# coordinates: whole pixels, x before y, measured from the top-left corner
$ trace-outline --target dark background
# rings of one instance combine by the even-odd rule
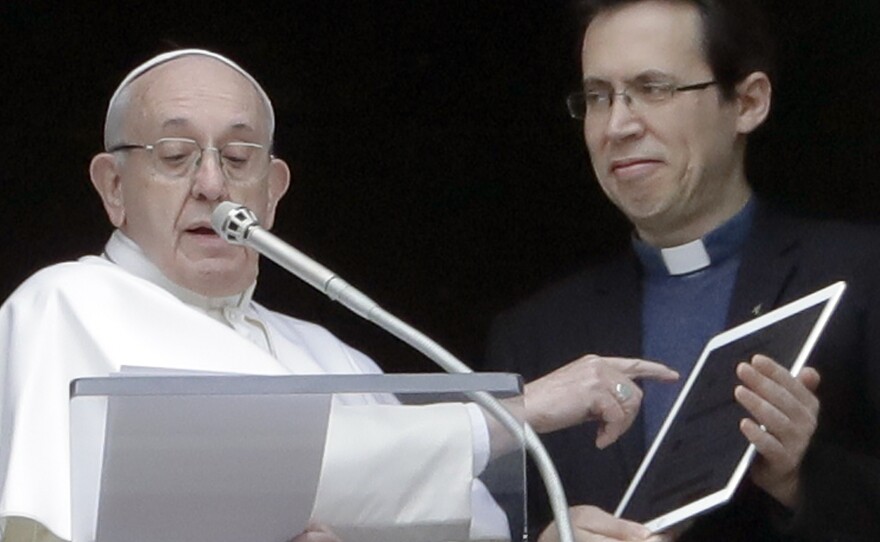
[[[0,242],[0,298],[41,266],[100,251],[111,230],[87,177],[88,161],[101,148],[103,115],[110,94],[129,69],[159,52],[178,47],[205,47],[230,56],[260,80],[276,106],[276,153],[292,166],[294,184],[280,208],[275,232],[331,268],[384,306],[470,362],[477,362],[491,317],[548,281],[611,252],[628,241],[628,225],[605,199],[592,178],[579,124],[567,117],[562,99],[579,81],[577,22],[570,1],[419,0],[239,2],[0,2],[3,83],[0,88],[4,241]],[[807,215],[873,222],[880,218],[878,191],[880,102],[879,49],[874,33],[880,13],[876,0],[767,1],[779,43],[779,72],[772,118],[751,141],[749,175],[760,194]],[[322,324],[393,371],[431,371],[428,361],[269,264],[263,265],[257,298],[268,306]]]

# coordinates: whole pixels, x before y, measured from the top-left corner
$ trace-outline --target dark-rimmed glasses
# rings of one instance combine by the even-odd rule
[[[628,85],[621,91],[614,91],[610,84],[606,87],[587,88],[583,91],[571,93],[566,100],[569,113],[573,118],[590,120],[605,118],[610,112],[616,97],[620,96],[630,109],[637,110],[646,106],[658,105],[669,101],[679,92],[702,90],[718,82],[714,80],[684,85],[677,85],[671,82],[661,82],[653,81],[639,82]]]

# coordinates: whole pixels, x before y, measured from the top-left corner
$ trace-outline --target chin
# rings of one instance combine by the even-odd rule
[[[629,219],[634,223],[655,220],[665,214],[669,207],[665,202],[652,199],[642,199],[640,200],[630,201],[626,204],[620,206]]]
[[[215,261],[202,262],[194,269],[185,270],[182,274],[181,286],[203,295],[217,297],[239,294],[248,288],[256,279],[257,273],[256,266],[252,266],[247,262],[239,262]]]
[[[231,280],[224,277],[206,276],[199,280],[191,281],[189,285],[184,285],[184,287],[197,293],[209,297],[223,297],[237,295],[243,292],[252,284],[253,280],[239,280],[237,277]]]

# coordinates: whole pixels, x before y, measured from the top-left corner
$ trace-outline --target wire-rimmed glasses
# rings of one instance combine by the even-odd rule
[[[268,149],[263,145],[255,143],[236,141],[228,142],[218,148],[213,146],[203,147],[194,140],[186,138],[167,137],[158,140],[152,144],[121,144],[111,147],[108,152],[124,151],[141,149],[147,151],[151,156],[154,168],[161,174],[170,178],[181,179],[192,176],[201,163],[205,151],[216,151],[221,168],[227,180],[234,182],[243,182],[262,178],[266,173],[270,162]]]

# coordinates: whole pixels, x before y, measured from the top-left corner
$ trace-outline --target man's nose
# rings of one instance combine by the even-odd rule
[[[643,132],[644,128],[643,120],[640,114],[635,110],[633,101],[626,93],[622,92],[615,95],[613,100],[610,105],[606,130],[609,137],[616,140],[620,140],[639,135]]]
[[[210,201],[218,200],[228,195],[228,184],[223,170],[219,152],[215,147],[208,147],[203,150],[195,165],[195,169],[193,173],[192,188],[192,193],[194,197],[203,197]]]

